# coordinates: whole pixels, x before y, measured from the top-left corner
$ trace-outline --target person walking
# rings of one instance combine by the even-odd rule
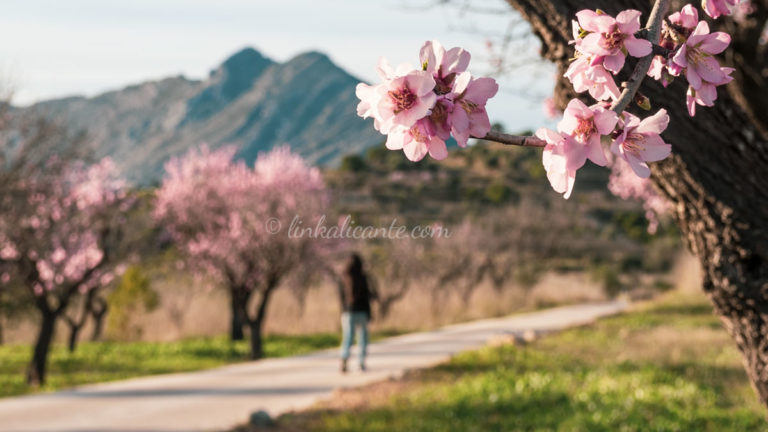
[[[341,368],[342,373],[347,372],[347,362],[350,356],[350,349],[354,339],[355,330],[357,329],[358,337],[359,364],[361,372],[366,370],[365,363],[368,339],[368,323],[371,317],[371,311],[370,302],[373,296],[367,275],[364,273],[362,259],[357,253],[353,253],[350,257],[342,278],[342,300],[343,310],[341,320],[342,327]]]

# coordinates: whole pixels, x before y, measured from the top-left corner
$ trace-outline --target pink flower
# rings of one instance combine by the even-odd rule
[[[431,75],[423,71],[413,71],[403,76],[397,77],[383,84],[383,93],[378,103],[377,108],[381,123],[381,133],[387,133],[395,126],[411,127],[420,119],[428,115],[436,100],[436,96],[434,92],[435,82]]]
[[[667,59],[660,56],[655,56],[652,61],[649,69],[647,75],[658,81],[660,81],[664,87],[667,87],[672,80],[674,79],[674,75],[669,71],[668,67],[668,63]]]
[[[600,142],[601,135],[607,135],[612,132],[618,120],[617,114],[598,105],[588,107],[578,99],[574,99],[569,102],[564,112],[564,117],[558,124],[558,130],[562,133],[572,136],[576,142],[581,143],[585,148],[587,157],[597,165],[604,166],[608,163]]]
[[[696,104],[704,106],[713,106],[714,102],[717,98],[717,92],[716,87],[714,84],[703,82],[699,89],[695,89],[691,86],[689,86],[686,96],[686,102],[690,116],[695,116],[695,106]],[[732,68],[721,68],[727,76],[728,82],[730,82],[733,78],[729,75],[735,70]]]
[[[375,129],[380,131],[382,122],[378,110],[378,106],[386,91],[384,84],[372,85],[368,85],[364,83],[359,83],[356,87],[356,95],[361,101],[357,107],[357,115],[365,119],[371,116],[374,120],[374,125]],[[380,57],[376,70],[379,76],[385,83],[390,81],[399,76],[405,75],[412,69],[410,65],[404,64],[400,65],[397,70],[393,69],[384,57]]]
[[[716,85],[721,85],[731,81],[726,72],[713,56],[724,51],[729,44],[731,39],[729,35],[723,32],[709,33],[709,25],[704,21],[700,21],[694,31],[673,57],[672,61],[678,68],[685,68],[686,76],[690,85],[697,90],[701,87],[703,81]]]
[[[728,5],[735,6],[740,0],[702,0],[702,7],[709,16],[715,19],[722,15],[728,16],[732,13]]]
[[[447,157],[447,148],[445,142],[436,135],[434,127],[432,123],[427,117],[416,122],[416,124],[409,128],[403,127],[398,127],[390,131],[386,143],[386,147],[391,150],[403,150],[407,158],[412,161],[420,161],[428,152],[434,159],[441,160]]]
[[[678,48],[680,39],[685,40],[693,31],[699,22],[697,9],[690,4],[683,7],[681,11],[673,13],[668,17],[669,22],[677,26],[674,30],[670,28],[665,21],[664,26],[664,30],[660,36],[659,45],[671,51],[675,52]],[[653,61],[647,75],[661,82],[664,87],[667,87],[670,82],[683,71],[683,68],[676,64],[671,62],[668,58],[658,55],[653,58]]]
[[[576,47],[582,52],[595,56],[592,64],[602,63],[607,70],[617,73],[621,70],[625,62],[626,52],[635,57],[643,57],[651,53],[652,45],[648,40],[638,39],[633,35],[640,29],[640,20],[641,12],[636,10],[626,10],[619,13],[616,18],[590,10],[582,10],[576,14],[580,27],[589,32]]]
[[[374,120],[374,128],[380,131],[381,123],[377,108],[382,96],[383,85],[368,85],[364,83],[359,83],[356,87],[356,95],[360,101],[357,107],[357,115],[365,119],[371,116]]]
[[[627,112],[623,113],[624,122],[622,133],[611,143],[611,151],[627,162],[639,177],[646,178],[650,176],[650,170],[646,162],[653,162],[665,159],[671,152],[671,146],[663,141],[660,135],[667,127],[669,120],[666,110],[661,109],[654,115],[641,120],[637,117]]]
[[[576,171],[583,166],[586,160],[586,153],[584,150],[584,146],[574,141],[571,136],[562,134],[545,128],[538,129],[535,135],[539,138],[547,142],[542,154],[542,163],[547,173],[547,177],[553,189],[559,193],[563,193],[564,198],[568,199],[572,192],[575,182]]]
[[[691,30],[695,28],[699,22],[697,9],[690,4],[688,4],[681,9],[681,11],[671,14],[668,18],[670,22],[684,28]]]
[[[447,52],[438,40],[425,42],[420,51],[419,59],[423,70],[431,74],[434,78],[436,83],[435,90],[438,95],[446,94],[450,92],[456,75],[466,71],[471,58],[470,53],[461,48],[457,47],[451,48]]]
[[[601,64],[591,65],[592,59],[586,56],[581,56],[574,60],[570,65],[564,76],[568,78],[573,85],[575,91],[579,93],[586,91],[596,100],[618,99],[620,92],[612,76]]]
[[[498,92],[498,85],[494,79],[486,77],[474,78],[466,71],[456,76],[452,93],[453,101],[453,110],[448,114],[452,132],[459,146],[465,147],[470,136],[481,138],[490,131],[491,125],[485,108],[486,102]]]

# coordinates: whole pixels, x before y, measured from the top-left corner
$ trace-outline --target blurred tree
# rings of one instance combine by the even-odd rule
[[[328,205],[327,193],[319,171],[311,167],[286,147],[277,148],[268,153],[260,155],[252,170],[242,162],[232,162],[236,149],[228,146],[213,152],[205,148],[188,152],[183,158],[171,160],[166,166],[166,175],[157,194],[156,217],[166,228],[195,268],[219,280],[229,292],[231,303],[233,339],[244,320],[250,330],[251,357],[255,359],[262,357],[262,328],[270,298],[288,273],[295,271],[299,266],[308,265],[321,254],[329,243],[304,231],[322,222]],[[255,295],[255,311],[248,308]]]
[[[27,375],[29,385],[44,384],[47,359],[56,324],[76,297],[98,287],[111,277],[112,253],[119,243],[119,227],[124,221],[120,214],[130,202],[125,193],[123,182],[116,177],[114,165],[107,158],[92,166],[87,166],[74,158],[84,143],[83,135],[70,135],[65,130],[46,120],[36,118],[27,123],[21,121],[12,128],[4,129],[0,135],[2,154],[5,161],[0,177],[0,266],[5,274],[3,284],[20,284],[27,288],[40,315],[40,327]]]

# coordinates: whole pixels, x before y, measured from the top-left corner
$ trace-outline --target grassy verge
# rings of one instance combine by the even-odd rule
[[[656,303],[624,315],[603,320],[591,326],[568,331],[542,339],[524,347],[504,346],[466,353],[439,367],[407,374],[402,380],[385,382],[360,389],[344,391],[313,409],[280,417],[276,428],[281,431],[433,431],[437,430],[482,431],[755,431],[768,429],[764,410],[757,402],[743,371],[739,354],[704,299],[675,293]]]
[[[62,346],[53,347],[49,360],[49,369],[46,387],[39,390],[54,390],[82,384],[115,380],[146,375],[199,370],[247,360],[249,351],[248,343],[244,341],[232,343],[225,337],[187,339],[176,342],[83,342],[72,355]],[[0,346],[0,397],[24,394],[31,391],[25,384],[24,372],[31,355],[31,348],[27,345]],[[264,348],[266,357],[279,357],[306,353],[339,345],[340,334],[314,334],[312,335],[291,336],[271,335],[265,337]]]

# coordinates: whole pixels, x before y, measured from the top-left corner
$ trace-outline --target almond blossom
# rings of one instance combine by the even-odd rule
[[[699,22],[697,9],[689,4],[679,11],[669,15],[668,20],[673,26],[668,25],[665,21],[663,27],[659,42],[660,46],[674,52],[678,49],[681,41],[685,41],[693,31]],[[673,64],[670,68],[670,58],[659,55],[655,55],[653,59],[647,75],[662,83],[665,88],[675,77],[680,75],[682,68]]]
[[[715,84],[703,82],[698,91],[691,86],[689,86],[686,94],[686,103],[688,110],[690,116],[695,116],[696,110],[696,105],[707,106],[709,107],[714,106],[714,102],[717,98],[717,92]],[[729,68],[723,67],[722,69],[726,74],[727,79],[726,83],[729,82],[733,79],[730,75],[734,70],[733,68]]]
[[[585,91],[589,92],[590,96],[599,101],[619,98],[620,92],[612,76],[601,64],[595,65],[591,65],[592,59],[586,56],[580,56],[570,64],[564,76],[570,80],[576,92],[581,93]]]
[[[565,199],[569,198],[573,190],[577,170],[583,166],[586,161],[586,153],[584,150],[584,146],[574,141],[571,136],[544,128],[537,130],[535,135],[539,138],[547,142],[542,154],[542,163],[547,173],[547,177],[552,187],[556,192],[564,194]]]
[[[575,141],[582,144],[585,148],[587,158],[597,165],[604,166],[608,163],[600,142],[601,135],[607,135],[612,132],[618,120],[616,113],[606,109],[599,105],[588,107],[578,99],[574,99],[569,102],[564,112],[564,117],[558,124],[558,131],[573,137]]]
[[[377,108],[381,123],[381,131],[387,133],[395,126],[411,127],[421,118],[427,115],[436,102],[436,96],[433,90],[435,86],[435,80],[429,73],[422,71],[412,71],[404,76],[397,77],[385,83],[379,92],[383,93],[378,101]]]
[[[378,113],[378,106],[382,97],[386,92],[383,84],[375,85],[370,85],[363,83],[359,83],[356,87],[356,95],[361,101],[357,107],[357,115],[365,119],[371,116],[374,120],[374,126],[376,130],[380,130],[382,125],[381,117]],[[406,75],[411,68],[408,64],[399,65],[397,70],[393,69],[384,57],[380,57],[376,70],[379,76],[385,83],[399,76]]]
[[[465,147],[470,137],[482,138],[490,131],[491,126],[485,106],[488,100],[498,92],[498,85],[493,78],[474,78],[466,69],[470,60],[470,54],[462,48],[456,47],[447,50],[437,41],[427,41],[420,50],[421,70],[414,70],[405,64],[394,71],[384,59],[380,60],[377,71],[383,83],[376,85],[358,84],[356,94],[360,101],[357,107],[357,114],[364,118],[373,117],[374,127],[383,134],[388,135],[387,148],[395,150],[402,149],[410,160],[421,160],[427,153],[438,160],[448,156],[445,141],[453,136],[460,147]]]
[[[420,51],[419,59],[423,70],[431,74],[435,80],[436,84],[435,91],[438,95],[445,94],[450,92],[456,75],[463,72],[467,69],[471,56],[469,52],[459,47],[455,47],[446,51],[439,41],[435,40],[425,42]]]
[[[668,18],[671,23],[690,31],[694,29],[697,25],[699,21],[698,11],[692,4],[688,4],[681,9],[681,10],[670,15]]]
[[[456,77],[454,87],[452,91],[454,107],[449,116],[452,127],[451,130],[459,146],[465,147],[470,136],[483,137],[491,130],[491,124],[485,106],[488,100],[497,93],[499,87],[494,79],[486,77],[474,78],[467,72],[463,72]]]
[[[673,57],[672,62],[681,68],[685,68],[685,74],[688,81],[694,89],[698,89],[703,81],[718,85],[728,83],[727,73],[723,71],[714,55],[718,54],[725,50],[732,39],[727,33],[721,32],[710,33],[707,22],[700,21],[694,31]]]
[[[731,8],[728,6],[735,6],[740,0],[702,0],[702,7],[708,15],[714,19],[716,19],[722,15],[727,16],[731,14]]]
[[[649,178],[650,170],[646,162],[652,162],[665,159],[671,152],[671,146],[663,141],[660,135],[667,127],[669,120],[666,110],[661,109],[654,115],[641,120],[636,116],[627,112],[623,112],[623,123],[621,132],[611,144],[611,151],[629,164],[636,175],[642,178]]]
[[[447,157],[447,147],[444,141],[438,137],[432,124],[428,119],[425,118],[420,120],[413,126],[409,128],[401,127],[395,129],[389,133],[386,143],[386,147],[391,150],[398,150],[402,149],[408,159],[415,162],[421,160],[428,152],[434,159],[441,160]]]
[[[730,82],[733,69],[720,66],[714,55],[721,53],[730,43],[730,36],[723,32],[709,33],[709,25],[704,21],[700,21],[691,35],[672,58],[669,67],[673,72],[685,71],[685,75],[690,85],[687,98],[688,111],[691,116],[695,115],[695,106],[692,101],[700,105],[711,106],[717,96],[715,87]]]
[[[592,64],[598,64],[602,63],[604,68],[616,74],[623,68],[627,53],[635,57],[643,57],[651,53],[652,45],[649,41],[637,38],[633,35],[640,29],[640,20],[641,12],[636,10],[626,10],[619,13],[616,18],[590,10],[582,10],[576,14],[580,27],[588,33],[576,47],[583,53],[595,56]]]

